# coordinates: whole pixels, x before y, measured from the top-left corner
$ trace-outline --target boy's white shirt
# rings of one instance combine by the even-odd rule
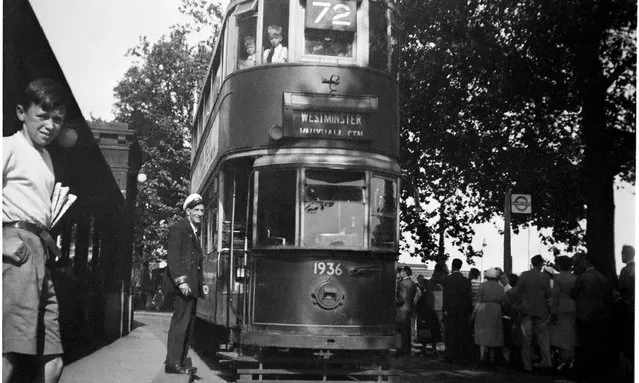
[[[287,62],[288,58],[288,54],[286,46],[285,48],[282,44],[279,44],[278,46],[274,48],[274,51],[271,63],[282,63]],[[263,53],[263,64],[266,64],[267,62],[268,55],[270,51],[270,49],[266,49]]]
[[[23,221],[40,225],[48,228],[51,222],[51,196],[55,182],[54,168],[50,155],[46,149],[37,150],[25,135],[25,128],[11,136],[3,138],[3,222]]]

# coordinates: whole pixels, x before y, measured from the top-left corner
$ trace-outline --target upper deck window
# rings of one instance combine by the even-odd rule
[[[314,55],[353,58],[355,53],[354,45],[357,28],[357,2],[354,0],[308,0],[306,3],[305,16],[305,31],[304,54]]]
[[[262,37],[263,36],[262,64],[281,63],[289,61],[288,52],[288,33],[289,27],[288,23],[289,17],[289,0],[264,0],[263,23]]]
[[[258,60],[256,31],[257,17],[254,13],[240,15],[242,16],[237,19],[239,42],[238,40],[237,69],[245,69],[257,65]]]
[[[369,8],[370,29],[369,42],[370,40],[369,53],[369,66],[376,69],[385,70],[387,69],[388,61],[388,36],[387,32],[388,28],[388,21],[386,15],[386,6],[384,3],[372,2]]]
[[[387,71],[393,73],[397,73],[398,55],[398,49],[397,38],[398,28],[394,19],[395,13],[393,9],[387,1],[371,1],[369,8],[369,66],[376,69]]]

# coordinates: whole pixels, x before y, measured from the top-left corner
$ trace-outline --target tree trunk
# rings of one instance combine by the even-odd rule
[[[586,243],[589,255],[595,267],[608,277],[616,278],[616,271],[614,249],[614,214],[615,210],[613,189],[614,177],[608,168],[609,166],[605,161],[607,156],[603,153],[592,150],[586,150],[586,162],[585,171],[588,176],[585,181],[587,207],[586,216],[587,220]]]
[[[614,197],[614,178],[616,171],[612,162],[611,151],[613,147],[612,136],[606,127],[605,118],[605,103],[606,93],[605,80],[598,59],[594,58],[597,63],[590,66],[592,70],[586,84],[590,83],[584,95],[583,121],[585,149],[583,187],[587,206],[586,211],[587,226],[585,240],[589,256],[594,266],[605,275],[610,278],[616,279],[616,271],[614,251],[614,216],[615,212]]]

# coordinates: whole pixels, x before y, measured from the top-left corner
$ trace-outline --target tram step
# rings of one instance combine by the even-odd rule
[[[302,363],[327,364],[332,365],[339,364],[343,365],[356,364],[360,366],[373,365],[377,365],[381,362],[384,365],[388,366],[391,362],[391,360],[387,358],[361,357],[342,357],[327,359],[310,359],[302,357],[275,356],[271,357],[263,357],[259,359],[253,356],[240,356],[237,352],[223,351],[218,351],[216,354],[220,359],[241,362],[255,363],[270,364],[275,363],[279,364],[292,363]]]
[[[272,379],[273,380],[263,379],[258,380],[244,379],[240,379],[235,383],[254,383],[258,381],[262,383],[279,383],[283,382],[290,383],[309,383],[317,381],[318,382],[323,380],[287,380],[289,379],[284,380]],[[331,380],[330,383],[353,383],[353,380]]]
[[[216,352],[216,354],[220,359],[225,360],[241,362],[253,362],[257,363],[258,361],[259,360],[254,357],[250,356],[240,356],[237,352],[227,351],[220,351]]]
[[[237,373],[241,375],[244,374],[253,374],[272,375],[276,374],[281,375],[291,375],[295,374],[310,375],[340,375],[359,376],[357,375],[366,376],[379,376],[395,375],[399,374],[399,370],[364,370],[342,369],[321,370],[319,369],[238,369]]]

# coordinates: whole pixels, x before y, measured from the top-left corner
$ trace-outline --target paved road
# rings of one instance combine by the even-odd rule
[[[134,327],[143,326],[157,338],[161,341],[164,348],[163,354],[166,355],[166,346],[171,315],[170,313],[156,312],[136,311],[134,315]],[[198,368],[196,375],[196,382],[217,383],[225,383],[231,381],[230,377],[224,375],[220,370],[217,360],[205,354],[201,355],[191,350],[188,355],[192,360],[193,366]],[[178,382],[178,376],[159,373],[151,383]]]
[[[466,382],[525,383],[562,383],[575,381],[559,377],[524,374],[515,370],[505,369],[477,369],[471,366],[464,366],[446,363],[440,358],[433,357],[427,358],[416,356],[412,356],[407,359],[394,358],[392,362],[394,368],[401,370],[400,383],[423,383],[434,382],[443,383]],[[214,353],[206,353],[201,351],[195,352],[191,349],[190,356],[194,366],[198,367],[198,382],[215,383],[225,383],[234,381],[233,376],[221,369],[220,363]],[[135,312],[134,321],[134,326],[143,326],[146,331],[154,335],[166,347],[167,334],[170,321],[170,313],[144,312]],[[172,382],[177,380],[167,380],[167,375],[159,374],[152,382],[157,383]]]

